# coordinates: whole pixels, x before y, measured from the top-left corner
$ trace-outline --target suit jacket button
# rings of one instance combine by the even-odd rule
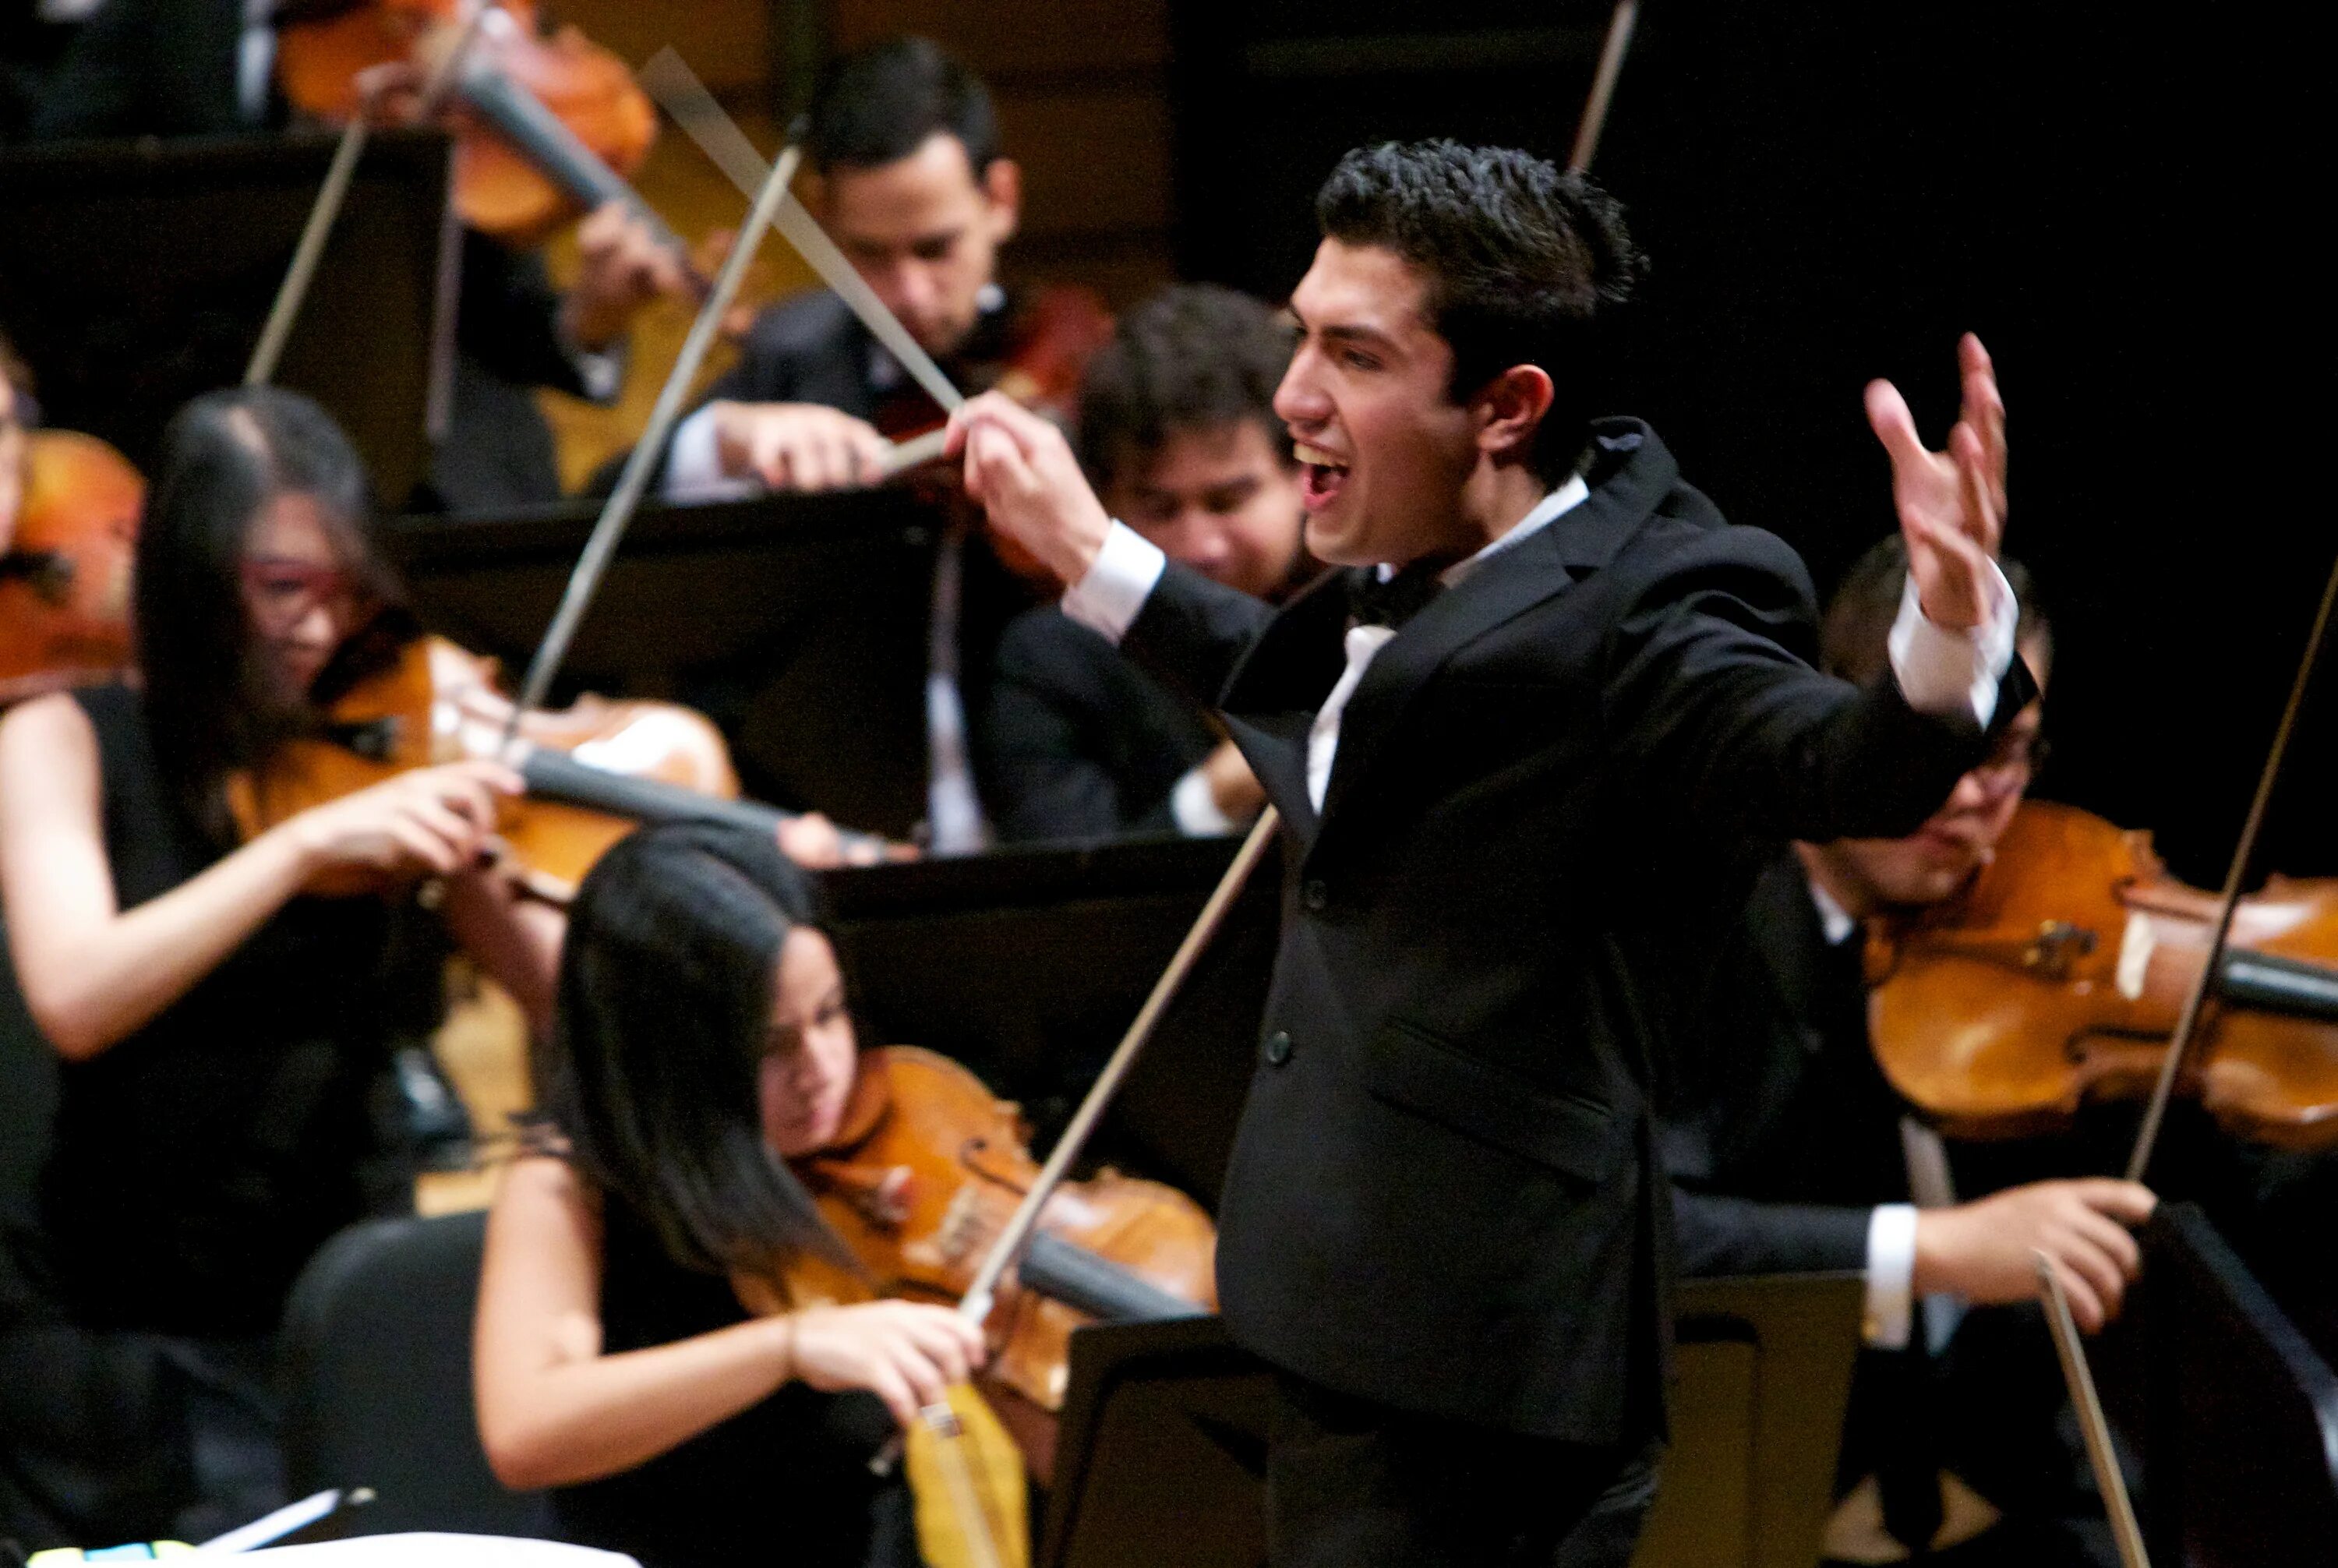
[[[1277,1030],[1268,1036],[1263,1046],[1263,1055],[1269,1064],[1279,1067],[1286,1063],[1292,1054],[1292,1044],[1290,1034],[1286,1031]]]
[[[1321,877],[1307,880],[1302,888],[1302,901],[1307,910],[1313,913],[1321,913],[1327,907],[1329,901],[1329,891],[1326,884]]]

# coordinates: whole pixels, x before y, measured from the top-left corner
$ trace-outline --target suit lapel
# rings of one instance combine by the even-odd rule
[[[1302,843],[1312,843],[1318,816],[1307,793],[1306,747],[1313,719],[1344,668],[1343,641],[1349,599],[1348,573],[1328,571],[1283,607],[1236,668],[1220,704],[1229,732]]]
[[[1566,589],[1573,581],[1546,528],[1487,563],[1458,586],[1437,596],[1404,626],[1373,660],[1341,715],[1338,747],[1322,814],[1330,819],[1372,767],[1384,743],[1415,695],[1455,652],[1481,635]]]
[[[1675,485],[1678,472],[1666,450],[1638,420],[1606,420],[1597,426],[1588,497],[1519,544],[1486,560],[1457,586],[1433,599],[1376,657],[1342,714],[1339,745],[1321,816],[1329,821],[1366,774],[1414,696],[1456,652],[1605,565]]]

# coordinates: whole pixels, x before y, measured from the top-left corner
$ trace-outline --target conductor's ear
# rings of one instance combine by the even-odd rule
[[[1491,377],[1470,401],[1481,422],[1478,440],[1478,448],[1499,463],[1525,463],[1530,459],[1536,435],[1554,399],[1554,386],[1548,374],[1538,366],[1520,363]]]

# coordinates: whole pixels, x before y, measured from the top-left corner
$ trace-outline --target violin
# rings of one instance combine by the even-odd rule
[[[384,671],[355,683],[330,706],[322,733],[279,744],[263,768],[230,778],[227,798],[239,829],[246,839],[311,808],[371,786],[402,770],[499,755],[511,761],[526,784],[526,795],[504,805],[498,827],[502,863],[524,889],[548,901],[565,904],[593,862],[643,821],[724,819],[775,834],[791,814],[738,799],[738,781],[721,732],[703,715],[676,704],[584,696],[565,710],[531,710],[521,715],[514,750],[500,750],[513,705],[496,688],[494,664],[439,637],[410,639]],[[379,884],[364,871],[332,872],[310,891],[345,897],[378,890]],[[845,834],[848,854],[889,856],[892,848],[869,836]]]
[[[859,1259],[867,1278],[859,1280],[814,1256],[791,1265],[787,1283],[795,1303],[893,1297],[952,1305],[964,1294],[986,1250],[1038,1175],[1017,1105],[997,1100],[974,1073],[923,1048],[895,1046],[865,1051],[839,1134],[832,1145],[795,1165],[826,1219]],[[1109,1171],[1058,1189],[985,1327],[993,1349],[980,1385],[1043,1483],[1052,1471],[1055,1418],[1065,1400],[1069,1334],[1088,1321],[1147,1321],[1214,1311],[1214,1225],[1197,1203],[1174,1189]]]
[[[1072,286],[1034,289],[997,328],[983,322],[952,364],[956,383],[969,393],[994,388],[1066,426],[1075,418],[1079,388],[1089,359],[1113,338],[1115,320],[1101,300],[1088,290]],[[913,379],[879,406],[870,421],[880,433],[897,440],[910,439],[944,425],[947,412]]]
[[[25,486],[15,537],[0,561],[0,706],[52,690],[117,678],[133,660],[130,618],[132,572],[144,491],[143,478],[120,452],[94,436],[38,429],[27,436]]]
[[[622,60],[570,25],[546,34],[532,0],[506,0],[482,7],[473,0],[311,0],[280,8],[277,74],[288,102],[327,123],[346,123],[367,110],[361,83],[382,67],[403,65],[446,70],[455,137],[454,201],[467,225],[516,246],[533,245],[561,223],[613,200],[624,203],[696,284],[704,281],[683,243],[626,181],[655,141],[656,112]]]
[[[2188,994],[2202,977],[2220,900],[2168,875],[2144,832],[2129,831],[2068,806],[2024,801],[1991,861],[1956,900],[1871,926],[1867,948],[1872,1047],[1892,1086],[1954,1136],[1985,1139],[2025,1136],[2066,1126],[2085,1101],[2150,1094]],[[2178,1081],[2231,1132],[2270,1145],[2315,1150],[2338,1146],[2338,880],[2273,877],[2260,892],[2241,899],[2198,1039]]]

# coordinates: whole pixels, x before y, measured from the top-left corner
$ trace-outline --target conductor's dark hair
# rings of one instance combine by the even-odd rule
[[[1881,681],[1890,667],[1889,635],[1901,606],[1909,566],[1904,538],[1896,532],[1879,541],[1853,564],[1836,590],[1822,619],[1821,632],[1821,661],[1826,671],[1864,686]],[[2018,611],[2016,646],[2037,651],[2050,660],[2053,644],[2052,626],[2038,600],[2032,574],[2022,562],[2005,556],[1999,564],[2014,593]]]
[[[791,1250],[811,1249],[850,1268],[851,1256],[818,1215],[810,1196],[763,1139],[758,1096],[759,1065],[769,1045],[776,962],[790,930],[820,924],[813,885],[763,831],[722,825],[673,824],[643,828],[621,841],[591,867],[571,905],[558,978],[555,1023],[535,1062],[544,1110],[581,1175],[645,1219],[677,1264],[707,1272],[768,1274]]]
[[[300,393],[264,387],[207,393],[186,405],[165,428],[134,555],[134,638],[150,731],[167,789],[190,826],[218,848],[233,841],[223,785],[229,773],[262,764],[274,746],[318,724],[318,709],[338,691],[392,660],[411,631],[399,584],[374,542],[374,518],[363,462],[329,413]],[[294,493],[313,498],[343,569],[380,612],[343,644],[305,702],[288,708],[271,692],[261,647],[245,609],[241,566],[252,524],[273,499]]]
[[[1121,316],[1112,339],[1093,357],[1084,377],[1077,417],[1077,454],[1092,483],[1103,488],[1155,456],[1174,434],[1256,423],[1286,466],[1292,460],[1290,433],[1272,407],[1273,397],[1291,359],[1294,336],[1289,318],[1248,295],[1213,284],[1185,284],[1168,288]]]
[[[1454,361],[1449,394],[1464,401],[1498,373],[1519,364],[1537,365],[1552,378],[1555,399],[1537,431],[1529,458],[1539,477],[1557,484],[1578,466],[1588,442],[1588,425],[1610,399],[1618,314],[1642,279],[1645,262],[1630,240],[1619,203],[1586,178],[1523,152],[1439,140],[1359,148],[1343,157],[1318,193],[1316,211],[1322,234],[1343,244],[1391,250],[1426,276],[1428,322],[1451,347]]]
[[[994,105],[987,89],[976,75],[929,39],[912,36],[889,40],[840,57],[826,69],[815,92],[805,138],[806,155],[820,171],[879,168],[911,155],[937,132],[954,136],[965,149],[972,172],[979,178],[1000,155]]]

